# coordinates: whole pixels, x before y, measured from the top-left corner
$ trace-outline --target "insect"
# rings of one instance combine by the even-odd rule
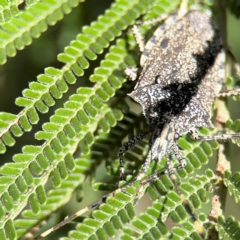
[[[176,169],[184,167],[186,163],[179,150],[176,140],[184,134],[189,133],[193,135],[195,139],[204,139],[196,134],[196,127],[211,127],[211,108],[213,100],[219,93],[224,76],[224,54],[219,33],[216,27],[209,16],[205,12],[194,10],[181,17],[177,14],[172,16],[159,28],[155,32],[153,36],[146,45],[143,51],[142,64],[141,72],[134,90],[130,95],[134,100],[142,105],[144,115],[148,121],[150,129],[124,145],[120,150],[119,156],[121,164],[120,171],[121,177],[124,173],[123,162],[123,154],[127,150],[148,133],[152,131],[150,150],[141,171],[137,178],[139,180],[144,176],[152,160],[160,161],[165,155],[171,152],[177,157],[179,164]],[[129,75],[132,79],[133,75],[129,69]],[[169,27],[174,22],[174,27]]]
[[[198,127],[211,127],[211,109],[214,98],[221,95],[228,96],[232,92],[226,92],[220,93],[222,82],[224,78],[224,53],[219,33],[215,25],[212,21],[209,15],[202,11],[195,10],[182,14],[175,14],[169,17],[163,25],[158,28],[146,45],[142,44],[140,38],[136,37],[143,52],[141,60],[141,72],[134,90],[130,95],[134,100],[142,105],[144,115],[148,121],[149,125],[149,129],[140,134],[128,142],[121,148],[119,153],[120,163],[120,171],[121,179],[124,179],[123,155],[126,151],[151,132],[150,149],[140,173],[137,177],[136,181],[140,181],[142,185],[154,180],[167,172],[156,173],[145,179],[146,172],[152,160],[160,161],[165,156],[172,152],[178,160],[180,164],[174,168],[177,169],[184,167],[186,163],[176,142],[183,134],[190,133],[195,139],[204,140],[213,140],[226,139],[234,137],[240,138],[240,134],[225,134],[207,137],[198,136],[196,129]],[[78,212],[44,233],[36,239],[40,239],[79,216],[106,201],[108,197],[113,195],[118,191],[125,190],[121,188],[109,194],[108,194],[98,201],[83,209]],[[126,72],[133,81],[136,77],[138,72],[134,69],[127,69]],[[168,165],[168,171],[173,171]],[[135,32],[135,36],[139,35]]]

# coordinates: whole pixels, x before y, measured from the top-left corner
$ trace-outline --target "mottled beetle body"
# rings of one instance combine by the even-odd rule
[[[152,134],[150,150],[142,170],[143,174],[139,175],[138,179],[141,179],[148,168],[152,159],[159,160],[169,152],[173,153],[178,159],[180,163],[179,168],[185,166],[185,161],[181,155],[176,140],[185,133],[195,132],[196,127],[211,127],[211,109],[213,100],[219,94],[224,76],[224,54],[219,33],[215,25],[208,14],[197,10],[187,12],[184,16],[180,17],[176,14],[169,17],[162,26],[157,29],[144,48],[140,63],[141,67],[141,72],[134,90],[130,95],[134,100],[142,105],[144,115],[148,121]],[[130,147],[126,145],[121,150],[126,151]],[[120,173],[125,172],[121,168]]]
[[[224,55],[219,34],[209,15],[201,11],[190,11],[183,17],[176,21],[177,15],[172,16],[159,28],[155,31],[154,35],[146,45],[141,61],[143,67],[134,91],[130,95],[133,99],[141,104],[143,108],[144,116],[148,119],[149,124],[164,123],[175,117],[179,120],[178,128],[183,130],[183,132],[188,132],[190,127],[202,126],[209,127],[211,123],[210,119],[212,103],[217,94],[219,93],[224,76]],[[150,44],[152,49],[147,49]],[[174,18],[176,22],[173,25]]]

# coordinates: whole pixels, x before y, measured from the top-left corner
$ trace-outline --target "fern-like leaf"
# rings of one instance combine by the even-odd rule
[[[235,240],[239,239],[240,235],[240,225],[239,221],[236,221],[234,217],[230,216],[226,219],[225,220],[222,216],[218,218],[218,222],[216,226],[217,231],[218,230],[220,238],[222,239]]]
[[[82,0],[75,0],[71,1],[63,0],[54,1],[44,0],[31,6],[24,11],[20,13],[17,18],[13,18],[7,23],[1,24],[0,35],[1,40],[0,43],[0,64],[4,64],[7,60],[7,56],[10,57],[14,57],[17,50],[21,50],[32,42],[32,38],[36,38],[40,36],[42,32],[46,31],[49,25],[54,25],[58,21],[62,19],[64,14],[70,12],[72,8],[77,6]]]
[[[6,131],[5,129],[20,128],[24,131],[31,131],[31,124],[35,124],[39,121],[37,111],[44,113],[48,112],[49,107],[54,106],[54,98],[57,99],[62,98],[62,94],[68,90],[67,84],[72,84],[76,82],[76,77],[73,75],[80,76],[84,75],[84,69],[88,68],[89,64],[88,59],[92,60],[96,58],[96,54],[101,54],[104,48],[108,47],[110,41],[114,40],[128,25],[133,23],[135,18],[146,11],[147,2],[141,0],[139,5],[137,5],[138,1],[133,1],[129,2],[125,1],[113,4],[112,8],[103,16],[99,17],[98,21],[92,23],[91,28],[87,27],[83,28],[84,33],[77,36],[76,40],[72,41],[69,47],[65,47],[65,53],[59,54],[59,60],[65,63],[65,66],[60,70],[51,67],[46,69],[44,74],[38,76],[38,82],[30,83],[30,88],[23,91],[23,97],[17,98],[16,103],[17,105],[24,108],[16,117],[15,121],[7,122],[7,124],[0,134],[1,140],[4,136]],[[99,82],[104,77],[103,70],[100,70],[90,79],[94,82]],[[108,97],[104,94],[111,90],[105,84],[103,87],[103,91],[99,90],[98,92],[103,99],[108,100]],[[5,152],[5,148],[3,147],[4,141],[1,141],[0,150],[1,154]],[[113,83],[118,84],[116,79],[112,79]],[[115,25],[119,28],[114,27]],[[134,8],[135,5],[138,6]]]
[[[18,5],[23,1],[21,0],[13,1],[1,0],[0,5],[0,24],[10,21],[12,18],[18,16],[19,12]]]

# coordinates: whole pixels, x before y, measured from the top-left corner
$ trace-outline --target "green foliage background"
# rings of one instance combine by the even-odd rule
[[[38,235],[42,224],[45,230],[57,223],[66,216],[88,205],[106,193],[118,187],[119,175],[118,171],[119,165],[117,154],[122,143],[147,127],[139,106],[129,99],[127,95],[132,89],[135,83],[127,82],[123,73],[125,67],[138,65],[140,56],[131,32],[131,25],[137,20],[142,21],[156,17],[163,13],[170,13],[178,9],[179,0],[123,0],[109,1],[90,0],[85,2],[81,0],[42,0],[10,1],[0,0],[0,150],[1,154],[0,183],[0,239],[31,239],[32,234]],[[148,187],[148,192],[134,208],[133,204],[138,183],[124,192],[118,192],[97,210],[93,212],[93,218],[77,218],[82,224],[69,224],[55,232],[47,239],[57,239],[62,236],[66,239],[192,239],[210,238],[214,236],[218,239],[240,239],[239,216],[239,185],[240,179],[238,142],[219,144],[215,142],[196,142],[184,135],[178,142],[188,163],[187,167],[179,171],[177,175],[181,190],[188,202],[184,205],[169,178],[165,176]],[[221,100],[214,105],[215,116],[223,116],[225,129],[231,132],[240,132],[239,112],[239,98]],[[227,38],[236,58],[239,59],[239,41],[234,42],[238,22],[230,12],[238,16],[237,1],[228,1],[219,1],[224,6],[220,15],[228,9]],[[126,166],[130,175],[143,163],[148,147],[148,141],[144,140],[132,150],[125,154]],[[230,70],[224,89],[236,88],[239,84],[235,73]],[[201,134],[212,134],[218,130],[218,125],[213,129],[200,129]],[[224,173],[216,172],[216,161],[223,163]],[[158,166],[152,166],[148,173],[164,168],[164,161]],[[149,36],[153,27],[142,28],[142,33]],[[219,206],[212,202],[213,195],[220,197]],[[200,6],[204,9],[213,4],[207,0]],[[208,215],[211,209],[217,213],[213,218]],[[194,213],[194,218],[189,212],[189,207]],[[227,58],[226,67],[231,61]]]

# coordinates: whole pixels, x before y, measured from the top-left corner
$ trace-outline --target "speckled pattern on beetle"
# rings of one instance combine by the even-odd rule
[[[150,163],[153,159],[159,161],[168,153],[173,153],[178,159],[180,164],[178,168],[184,167],[186,163],[180,152],[175,141],[185,133],[190,133],[198,127],[211,127],[211,115],[212,103],[214,99],[220,92],[225,73],[224,60],[225,57],[219,32],[215,24],[207,13],[197,10],[193,10],[188,12],[183,16],[179,18],[178,14],[172,15],[155,31],[153,35],[147,43],[142,54],[140,63],[141,69],[134,91],[129,94],[132,98],[142,106],[144,115],[148,121],[152,134],[149,152],[138,179],[141,179],[148,168]],[[124,144],[120,151],[120,155],[134,145],[134,141]],[[120,169],[120,174],[125,170]]]

